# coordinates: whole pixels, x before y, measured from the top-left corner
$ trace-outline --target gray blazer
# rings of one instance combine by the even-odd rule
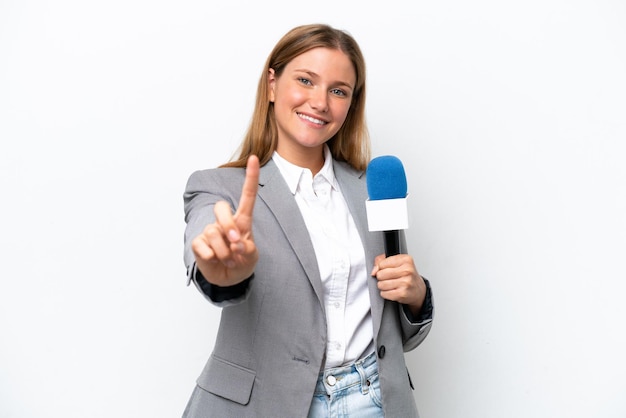
[[[259,188],[254,210],[253,232],[259,252],[259,260],[246,294],[223,308],[214,350],[200,375],[184,414],[188,418],[216,417],[305,417],[309,409],[318,376],[323,365],[327,334],[322,284],[312,243],[297,204],[275,164],[270,160],[260,171]],[[386,417],[418,417],[403,352],[411,350],[422,342],[431,328],[432,316],[419,323],[411,323],[399,304],[381,299],[374,277],[369,283],[375,342],[383,406]],[[184,257],[190,281],[195,273],[194,257],[190,247],[191,240],[200,233],[207,224],[214,222],[212,206],[219,200],[227,200],[233,208],[237,207],[245,175],[244,168],[221,168],[194,172],[189,178],[184,195],[186,223]],[[367,193],[364,173],[355,170],[345,163],[334,162],[334,172],[360,234],[365,250],[368,271],[372,269],[374,258],[385,251],[381,232],[368,232],[365,205]]]

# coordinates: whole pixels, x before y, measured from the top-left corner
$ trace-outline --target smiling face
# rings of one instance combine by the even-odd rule
[[[274,113],[278,134],[277,152],[283,157],[294,164],[312,169],[315,174],[323,165],[323,144],[335,135],[344,122],[349,110],[356,81],[356,74],[349,57],[340,50],[319,47],[300,54],[286,65],[282,73],[277,76],[272,68],[269,72],[270,101],[274,103]]]

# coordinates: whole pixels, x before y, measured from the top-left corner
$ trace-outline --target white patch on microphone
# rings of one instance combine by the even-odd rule
[[[381,231],[402,230],[408,228],[408,213],[407,198],[371,200],[366,200],[366,208],[368,223],[368,227],[369,231]]]

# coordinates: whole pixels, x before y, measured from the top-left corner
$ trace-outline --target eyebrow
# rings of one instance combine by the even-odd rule
[[[354,90],[353,86],[347,82],[339,80],[340,81],[335,81],[331,83],[332,85],[339,86],[343,86],[348,88],[352,90]],[[320,76],[316,73],[310,70],[304,69],[294,69],[295,72],[302,72],[307,74],[312,77],[316,77],[319,78]]]

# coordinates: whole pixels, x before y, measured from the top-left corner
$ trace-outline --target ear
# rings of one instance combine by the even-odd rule
[[[269,102],[274,102],[275,100],[275,92],[274,92],[276,80],[275,72],[273,68],[269,68],[268,73],[269,96]]]

